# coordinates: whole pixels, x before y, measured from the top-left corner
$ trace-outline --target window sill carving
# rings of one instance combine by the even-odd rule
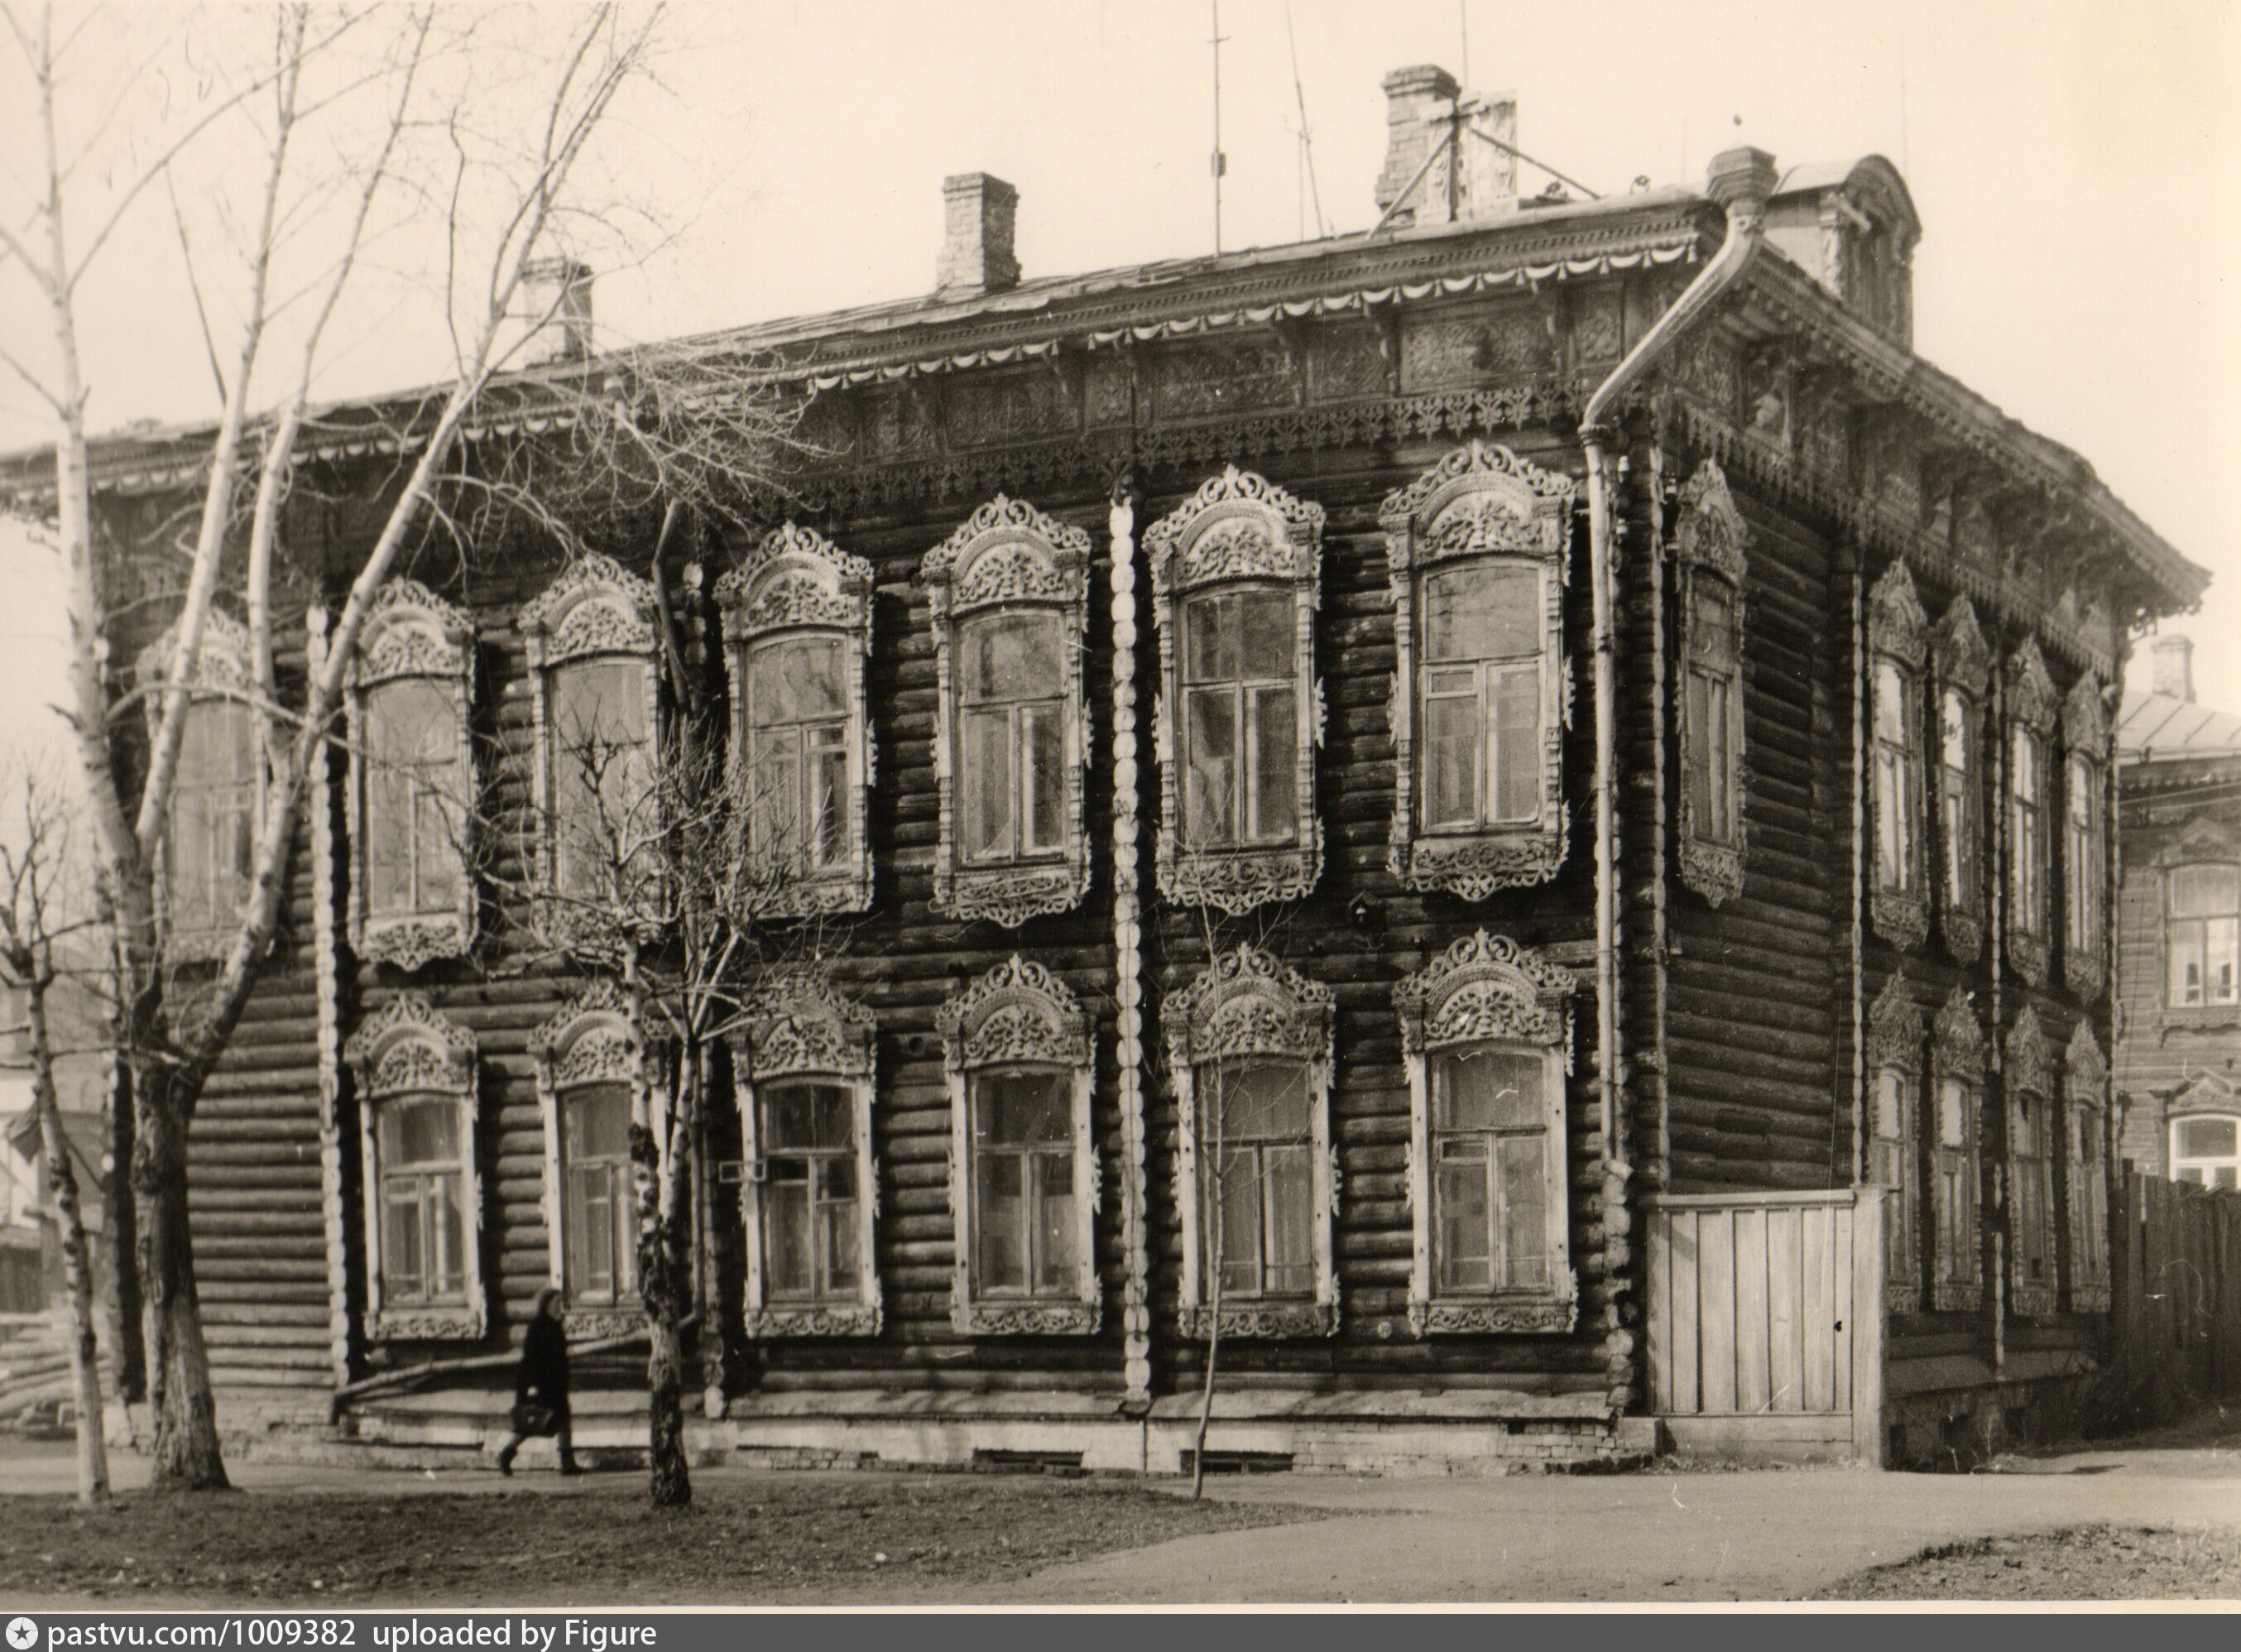
[[[1937,1281],[1933,1297],[1934,1311],[1944,1313],[1977,1311],[1981,1305],[1981,1286],[1975,1281]]]
[[[1009,865],[995,869],[973,868],[957,871],[948,877],[946,894],[937,886],[934,909],[962,920],[987,920],[1014,929],[1033,916],[1069,911],[1080,903],[1090,883],[1087,853],[1077,858],[1078,863],[1038,866]],[[1087,834],[1077,834],[1085,845]]]
[[[1087,1335],[1096,1334],[1101,1322],[1100,1303],[1067,1301],[1003,1302],[987,1300],[958,1305],[953,1311],[953,1324],[960,1333],[969,1335]]]
[[[1716,908],[1728,900],[1740,897],[1744,885],[1743,855],[1740,848],[1716,845],[1700,839],[1683,836],[1677,844],[1681,880]]]
[[[1462,838],[1420,837],[1408,843],[1394,842],[1388,853],[1388,868],[1405,886],[1421,891],[1443,889],[1467,901],[1482,900],[1499,888],[1531,886],[1551,880],[1560,870],[1569,851],[1566,814],[1560,809],[1555,832],[1533,831]]]
[[[2037,1317],[2050,1316],[2056,1312],[2056,1290],[2051,1284],[2017,1284],[2013,1288],[2010,1303],[2016,1314]]]
[[[2043,987],[2047,980],[2049,963],[2048,945],[2044,937],[2017,929],[2009,935],[2008,956],[2010,966],[2020,978],[2033,987]]]
[[[1873,929],[1883,939],[1903,950],[1920,948],[1929,933],[1929,911],[1927,900],[1919,893],[1876,887],[1870,896],[1870,915]]]
[[[1972,965],[1982,956],[1983,941],[1982,920],[1975,912],[1964,912],[1948,908],[1941,917],[1941,928],[1947,951],[1957,962]]]
[[[2070,1291],[2071,1311],[2082,1314],[2104,1314],[2111,1310],[2111,1287],[2104,1283],[2090,1285],[2073,1285]]]
[[[881,1308],[877,1302],[765,1307],[749,1311],[746,1316],[746,1334],[753,1341],[823,1337],[868,1337],[879,1335],[882,1328]]]
[[[472,945],[472,922],[452,918],[402,918],[367,921],[353,941],[353,949],[365,962],[385,962],[409,974],[437,959],[463,957]]]
[[[611,1307],[571,1308],[565,1313],[565,1328],[571,1341],[594,1340],[631,1335],[646,1330],[648,1319],[643,1308],[636,1305],[618,1305]]]
[[[1911,1314],[1919,1312],[1921,1295],[1919,1285],[1911,1281],[1887,1281],[1884,1287],[1884,1303],[1888,1311],[1896,1314]]]
[[[2084,1004],[2090,1006],[2099,1001],[2106,985],[2107,974],[2105,958],[2097,949],[2090,950],[2066,950],[2064,960],[2064,976],[2065,984]]]
[[[1308,846],[1281,850],[1190,851],[1179,849],[1172,835],[1165,832],[1160,836],[1156,870],[1161,895],[1170,903],[1181,906],[1210,906],[1231,916],[1241,916],[1262,905],[1301,900],[1312,891],[1321,870],[1322,839],[1320,820],[1311,824]]]
[[[486,1331],[483,1313],[463,1307],[369,1311],[362,1317],[366,1341],[376,1343],[441,1341],[478,1341]]]
[[[1234,1339],[1274,1340],[1332,1336],[1338,1330],[1339,1316],[1336,1305],[1301,1301],[1295,1303],[1223,1304],[1218,1310],[1206,1306],[1187,1306],[1179,1310],[1179,1332],[1186,1340],[1207,1341],[1218,1321],[1220,1337],[1225,1341]]]
[[[1508,1294],[1488,1299],[1435,1298],[1428,1301],[1412,1299],[1408,1308],[1410,1329],[1418,1337],[1450,1334],[1569,1334],[1577,1327],[1576,1288],[1570,1270],[1567,1269],[1565,1290],[1531,1295]]]

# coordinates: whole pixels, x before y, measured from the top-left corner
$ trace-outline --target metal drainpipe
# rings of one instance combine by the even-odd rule
[[[1595,834],[1595,940],[1599,1103],[1606,1162],[1616,1157],[1619,1143],[1617,980],[1618,896],[1616,859],[1616,723],[1612,483],[1609,456],[1614,411],[1691,324],[1743,277],[1760,246],[1762,217],[1779,177],[1771,154],[1744,146],[1716,155],[1708,166],[1707,193],[1727,211],[1727,235],[1718,252],[1590,397],[1580,425],[1586,461],[1589,517],[1594,675]]]

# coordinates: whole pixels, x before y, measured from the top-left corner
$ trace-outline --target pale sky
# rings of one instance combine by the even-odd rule
[[[1381,76],[1406,64],[1439,62],[1478,90],[1517,94],[1520,146],[1602,192],[1623,191],[1636,176],[1699,185],[1709,154],[1743,141],[1788,164],[1884,153],[1906,174],[1925,229],[1916,258],[1917,349],[2010,413],[2084,455],[2121,498],[2218,581],[2199,615],[2165,624],[2196,636],[2202,699],[2241,711],[2241,557],[2227,476],[2241,421],[2241,10],[2211,0],[2051,0],[2024,5],[1863,0],[1859,3],[1500,0],[1225,0],[1221,8],[1225,248],[1312,236],[1296,134],[1303,97],[1323,217],[1337,231],[1367,229],[1385,139]],[[1213,249],[1210,16],[1206,0],[684,1],[671,9],[662,92],[620,109],[607,164],[638,187],[666,231],[638,264],[600,270],[598,319],[618,339],[648,339],[926,292],[933,286],[944,174],[987,170],[1020,187],[1019,254],[1028,276],[1063,274]],[[211,418],[216,403],[170,219],[157,217],[120,237],[87,294],[92,425]],[[441,338],[425,302],[425,257],[398,252],[351,318],[321,389],[339,397],[423,381],[441,373]],[[35,727],[54,679],[52,582],[37,552],[0,542],[0,733]],[[0,389],[0,447],[44,440],[33,403]],[[35,319],[14,304],[0,311],[0,346],[22,354]],[[269,28],[264,12],[219,6],[204,26]]]

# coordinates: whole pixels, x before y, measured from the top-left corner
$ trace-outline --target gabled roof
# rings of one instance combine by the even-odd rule
[[[2241,717],[2171,695],[2151,692],[2125,698],[2116,734],[2119,762],[2130,763],[2241,756]]]

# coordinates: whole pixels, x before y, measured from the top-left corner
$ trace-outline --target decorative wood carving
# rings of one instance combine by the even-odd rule
[[[2082,772],[2088,811],[2087,842],[2091,846],[2080,866],[2070,828],[2070,797],[2064,788],[2063,838],[2069,853],[2064,871],[2069,891],[2063,965],[2064,981],[2087,1006],[2098,1002],[2107,984],[2108,963],[2106,946],[2110,896],[2106,871],[2107,800],[2106,765],[2110,746],[2110,732],[2102,681],[2090,671],[2082,672],[2063,705],[2061,723],[2065,763]]]
[[[1315,751],[1321,742],[1321,687],[1313,670],[1313,618],[1318,604],[1322,508],[1232,465],[1204,484],[1191,498],[1153,525],[1147,534],[1159,644],[1161,692],[1154,707],[1162,779],[1161,825],[1154,862],[1161,895],[1178,905],[1210,906],[1235,916],[1270,902],[1301,899],[1314,886],[1321,867],[1322,833],[1316,806]],[[1177,639],[1181,600],[1203,585],[1243,579],[1289,588],[1294,609],[1295,833],[1291,844],[1196,847],[1183,842],[1179,766],[1182,753],[1181,665]]]
[[[1970,599],[1957,595],[1938,623],[1931,642],[1932,669],[1941,701],[1940,718],[1933,726],[1942,729],[1942,696],[1950,690],[1964,698],[1969,784],[1962,799],[1962,837],[1948,827],[1947,775],[1941,750],[1931,752],[1929,766],[1937,777],[1941,853],[1944,858],[1941,890],[1940,927],[1948,950],[1957,961],[1973,964],[1982,954],[1984,933],[1983,826],[1983,707],[1992,659]]]
[[[1095,1265],[1095,1216],[1100,1202],[1101,1179],[1092,1129],[1093,1049],[1089,1020],[1066,984],[1042,966],[1015,955],[942,1006],[936,1019],[944,1043],[946,1076],[951,1114],[949,1179],[954,1237],[952,1293],[952,1323],[963,1334],[1087,1334],[1099,1328],[1100,1303]],[[970,1092],[976,1073],[1021,1069],[1059,1070],[1069,1080],[1075,1215],[1075,1277],[1067,1297],[1028,1300],[990,1294],[974,1274],[978,1225]]]
[[[2027,637],[2008,660],[2005,685],[2006,715],[2010,730],[2023,730],[2033,743],[2037,759],[2040,830],[2035,871],[2037,898],[2033,903],[2021,900],[2013,830],[2013,802],[2005,783],[2003,787],[2004,834],[2010,862],[2006,881],[2009,918],[2004,938],[2009,962],[2025,983],[2037,987],[2046,982],[2050,959],[2051,841],[2061,819],[2051,795],[2049,743],[2059,710],[2058,699],[2035,639]],[[2005,782],[2014,761],[2011,739],[2001,770]]]
[[[1577,1280],[1569,1262],[1569,1162],[1565,1080],[1572,1067],[1571,1000],[1579,985],[1574,973],[1508,939],[1479,930],[1397,985],[1393,993],[1411,1099],[1411,1130],[1408,1170],[1413,1234],[1408,1321],[1415,1334],[1572,1331],[1576,1322]],[[1442,1049],[1469,1045],[1501,1045],[1542,1060],[1547,1182],[1542,1193],[1550,1283],[1544,1290],[1435,1293],[1430,1057]]]
[[[1108,519],[1113,645],[1113,912],[1117,1096],[1120,1117],[1123,1360],[1128,1403],[1147,1407],[1151,1397],[1147,1138],[1144,1104],[1143,980],[1139,755],[1135,671],[1138,635],[1134,510],[1124,487],[1117,487]]]
[[[1092,742],[1091,718],[1084,686],[1091,540],[1085,530],[1059,522],[1025,502],[1000,494],[926,558],[920,572],[929,601],[937,661],[938,708],[933,729],[939,822],[933,903],[937,910],[961,919],[987,919],[1015,928],[1034,914],[1072,910],[1086,892],[1091,874],[1083,797]],[[961,679],[955,655],[959,629],[971,616],[989,611],[1055,612],[1065,637],[1061,721],[1065,734],[1065,829],[1059,851],[967,863],[960,853]]]
[[[396,996],[365,1020],[343,1048],[344,1059],[352,1071],[358,1099],[363,1180],[360,1192],[367,1286],[363,1328],[369,1341],[481,1338],[486,1328],[486,1305],[481,1274],[481,1201],[476,1140],[476,1038],[471,1030],[447,1019],[418,993]],[[385,1301],[381,1240],[382,1168],[378,1118],[384,1105],[433,1095],[449,1100],[455,1121],[461,1239],[461,1287],[458,1298],[401,1305]]]
[[[1749,829],[1745,809],[1749,768],[1745,736],[1746,579],[1749,532],[1717,462],[1707,458],[1681,490],[1675,538],[1680,620],[1676,653],[1676,690],[1684,689],[1695,645],[1696,594],[1701,580],[1723,583],[1730,605],[1731,645],[1737,664],[1728,707],[1728,782],[1736,804],[1734,841],[1722,841],[1709,824],[1696,819],[1694,788],[1684,773],[1680,787],[1676,840],[1680,878],[1715,907],[1743,892]],[[1678,749],[1688,761],[1698,745],[1689,722],[1689,693],[1677,691],[1673,697]]]
[[[1923,670],[1928,655],[1930,624],[1903,559],[1894,559],[1873,587],[1867,604],[1868,641],[1871,665],[1870,695],[1880,692],[1873,674],[1886,661],[1897,672],[1903,704],[1900,712],[1906,741],[1905,795],[1896,803],[1903,819],[1890,822],[1880,818],[1885,805],[1879,782],[1869,787],[1876,848],[1870,883],[1870,921],[1877,934],[1903,950],[1917,949],[1927,938],[1930,920],[1923,772],[1931,755],[1923,749]],[[1883,876],[1880,844],[1886,833],[1903,833],[1905,862],[1902,882],[1894,886]]]
[[[248,702],[254,691],[248,629],[213,604],[207,609],[195,665],[185,685],[191,702],[224,699]],[[208,928],[181,928],[173,920],[168,820],[163,841],[158,845],[155,869],[155,906],[164,930],[165,957],[173,963],[217,962],[224,960],[234,937],[234,926],[230,923]],[[143,693],[144,719],[151,742],[160,724],[170,671],[178,642],[176,621],[136,656],[134,680]],[[249,805],[249,830],[253,840],[261,835],[270,772],[259,741],[254,791]]]
[[[1451,452],[1407,487],[1388,494],[1380,509],[1395,605],[1395,668],[1388,710],[1395,751],[1396,792],[1388,865],[1405,886],[1420,889],[1444,888],[1468,900],[1483,900],[1496,888],[1541,884],[1555,875],[1568,848],[1561,768],[1568,680],[1562,649],[1562,591],[1569,576],[1569,528],[1576,485],[1571,478],[1541,470],[1502,447],[1474,440]],[[1541,715],[1542,746],[1540,810],[1533,821],[1434,834],[1422,829],[1415,732],[1420,694],[1418,589],[1425,570],[1462,559],[1528,565],[1537,572],[1542,597]]]
[[[1911,985],[1903,972],[1895,973],[1876,999],[1869,1014],[1866,1047],[1870,1086],[1866,1102],[1872,1108],[1882,1106],[1877,1072],[1890,1068],[1903,1074],[1901,1112],[1894,1140],[1898,1174],[1905,1182],[1896,1188],[1887,1217],[1897,1226],[1888,1245],[1884,1302],[1892,1312],[1917,1312],[1922,1297],[1918,1260],[1921,1091],[1925,1020]],[[1867,1127],[1881,1137],[1879,1118]]]
[[[2059,1151],[2053,1081],[2053,1052],[2037,1012],[2026,1003],[2018,1011],[2004,1041],[2005,1093],[2008,1107],[2010,1250],[2011,1305],[2021,1314],[2052,1314],[2057,1299],[2054,1260],[2056,1211],[2052,1202],[2051,1159]],[[2032,1160],[2019,1150],[2028,1138],[2023,1117],[2023,1098],[2035,1097],[2041,1109],[2040,1142],[2045,1163],[2041,1172],[2047,1231],[2044,1235],[2049,1264],[2047,1277],[2036,1281],[2022,1278],[2021,1200],[2018,1195],[2026,1178],[2033,1175]]]
[[[2069,1235],[2068,1280],[2070,1307],[2074,1313],[2104,1313],[2111,1305],[2107,1168],[2110,1160],[2107,1140],[2108,1063],[2087,1021],[2079,1021],[2064,1054],[2064,1084],[2076,1150],[2068,1154],[2070,1178],[2067,1207]]]
[[[1870,1066],[1894,1066],[1918,1074],[1922,1065],[1922,1049],[1925,1029],[1923,1014],[1903,972],[1894,973],[1873,1004],[1869,1016],[1867,1056]]]
[[[1222,1298],[1219,1327],[1223,1336],[1294,1336],[1335,1334],[1339,1321],[1332,1230],[1340,1185],[1328,1106],[1334,1058],[1335,994],[1260,949],[1242,945],[1232,953],[1220,953],[1192,982],[1170,993],[1162,1005],[1170,1075],[1178,1100],[1178,1170],[1182,1259],[1179,1324],[1185,1337],[1204,1337],[1214,1317],[1205,1301],[1198,1091],[1203,1069],[1214,1064],[1258,1058],[1302,1063],[1308,1101],[1314,1286],[1311,1301]]]
[[[871,646],[873,572],[868,561],[840,551],[815,531],[789,522],[769,533],[715,589],[727,649],[733,719],[733,784],[743,799],[751,782],[746,766],[753,709],[747,702],[747,655],[755,644],[786,632],[835,632],[843,642],[847,676],[848,845],[838,866],[823,869],[804,868],[774,850],[767,873],[753,877],[748,900],[752,915],[766,920],[866,911],[871,905],[873,874],[867,837],[868,793],[874,779],[875,747],[871,740],[863,673]]]
[[[1933,1190],[1939,1214],[1934,1229],[1940,1234],[1957,1230],[1962,1236],[1957,1254],[1939,1254],[1935,1260],[1933,1307],[1940,1312],[1973,1311],[1981,1301],[1981,1260],[1977,1239],[1981,1095],[1986,1047],[1984,1034],[1970,993],[1956,985],[1934,1018],[1931,1031],[1932,1074],[1939,1091],[1948,1078],[1961,1083],[1964,1099],[1958,1147],[1948,1147],[1941,1136],[1934,1137],[1933,1160],[1942,1166]],[[1946,1208],[1950,1192],[1943,1168],[1949,1163],[1957,1172],[1962,1185],[1957,1209]],[[1937,1108],[1944,1107],[1942,1094],[1933,1089],[1927,1100]]]

